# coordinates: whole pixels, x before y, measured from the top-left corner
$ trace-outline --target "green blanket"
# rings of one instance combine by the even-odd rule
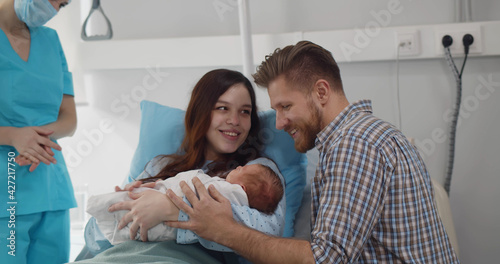
[[[179,245],[175,241],[153,242],[128,241],[111,248],[101,253],[94,258],[76,262],[75,263],[148,263],[152,263],[208,264],[231,263],[238,263],[235,253],[224,253],[207,250],[199,244]]]

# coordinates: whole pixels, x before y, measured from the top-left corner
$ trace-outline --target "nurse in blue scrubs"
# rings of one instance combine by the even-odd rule
[[[0,263],[66,263],[69,259],[70,235],[69,209],[76,206],[73,189],[61,150],[56,140],[73,134],[76,128],[76,115],[72,79],[57,33],[52,29],[42,26],[58,13],[59,9],[68,4],[68,0],[0,0]]]

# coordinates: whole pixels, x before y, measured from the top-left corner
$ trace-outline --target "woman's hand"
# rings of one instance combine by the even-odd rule
[[[20,166],[24,166],[31,165],[29,169],[30,172],[32,172],[37,168],[40,163],[33,163],[32,161],[25,157],[21,155],[20,155],[15,158],[16,163],[20,164],[18,165]]]
[[[166,221],[178,221],[179,210],[164,193],[153,190],[148,190],[140,193],[129,193],[129,197],[133,199],[132,201],[127,201],[116,203],[109,208],[110,212],[121,210],[127,210],[131,211],[124,215],[119,224],[117,229],[121,229],[131,222],[130,229],[130,236],[132,240],[135,239],[138,230],[140,229],[140,237],[142,241],[148,241],[147,233],[150,228]]]
[[[22,155],[18,155],[15,159],[16,163],[20,164],[18,165],[20,166],[24,166],[31,165],[29,169],[30,172],[32,172],[37,168],[40,163],[39,162],[37,163],[33,162],[29,159],[25,157]],[[44,148],[49,154],[53,156],[54,154],[50,147],[44,146]]]
[[[130,191],[128,192],[134,191],[132,190],[136,188],[143,187],[154,188],[156,183],[157,182],[151,182],[143,184],[142,181],[134,181],[136,182],[132,182],[126,185],[123,189],[118,186],[115,186],[115,192],[124,191]]]
[[[136,188],[140,187],[142,183],[141,181],[133,181],[135,182],[128,183],[123,189],[118,186],[115,186],[115,192],[126,191],[131,191]]]
[[[33,163],[38,163],[42,162],[48,165],[57,162],[53,156],[54,154],[51,149],[52,148],[60,151],[61,147],[57,144],[50,140],[49,136],[54,132],[45,128],[37,127],[23,127],[21,128],[16,128],[15,132],[11,134],[11,139],[12,145],[19,153],[19,154],[28,159]]]

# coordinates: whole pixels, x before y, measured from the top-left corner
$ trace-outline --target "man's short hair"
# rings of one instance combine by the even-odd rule
[[[333,91],[344,94],[339,68],[331,53],[320,46],[309,41],[301,41],[294,45],[290,45],[283,48],[278,48],[270,55],[266,56],[264,61],[258,66],[257,71],[253,76],[256,84],[262,87],[269,87],[269,83],[273,81],[283,75],[286,81],[292,88],[307,92],[312,88],[314,83],[320,79],[324,79],[328,81]]]

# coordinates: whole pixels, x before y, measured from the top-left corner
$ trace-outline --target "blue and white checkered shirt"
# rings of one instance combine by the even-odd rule
[[[423,161],[415,147],[407,140],[401,132],[388,123],[372,116],[371,101],[361,100],[348,106],[325,128],[317,135],[316,146],[320,152],[319,162],[312,186],[312,239],[311,246],[317,263],[459,263],[436,209],[431,180]]]

